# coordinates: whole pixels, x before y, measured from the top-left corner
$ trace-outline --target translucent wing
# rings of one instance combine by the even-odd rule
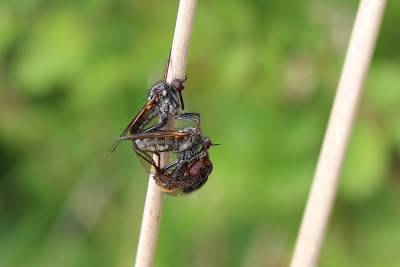
[[[110,149],[109,152],[114,152],[121,140],[120,138],[126,135],[137,122],[140,117],[143,116],[144,112],[154,106],[156,101],[155,102],[155,98],[154,98],[149,101],[146,104],[135,117],[128,125],[125,130],[124,130],[120,136],[114,143]]]
[[[177,138],[182,137],[186,137],[190,134],[171,130],[161,130],[157,131],[144,133],[132,134],[133,135],[123,136],[122,135],[117,139],[120,140],[134,140],[148,138],[156,138],[171,137],[175,137]]]
[[[139,162],[144,169],[149,173],[154,174],[160,169],[157,162],[151,157],[149,153],[138,150],[135,150],[136,153],[135,153],[138,158]],[[153,167],[155,168],[152,168]]]

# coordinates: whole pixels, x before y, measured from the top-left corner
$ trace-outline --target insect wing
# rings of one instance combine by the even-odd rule
[[[174,137],[178,138],[181,137],[185,137],[189,135],[188,133],[184,133],[176,131],[170,130],[162,130],[158,131],[150,132],[146,133],[142,133],[134,134],[126,136],[121,136],[117,139],[120,140],[133,140],[149,138],[153,139],[154,138]]]
[[[135,153],[138,158],[141,165],[145,170],[147,172],[151,174],[156,174],[159,169],[156,162],[155,162],[147,152],[144,152],[139,150],[135,150],[136,153]]]
[[[146,110],[149,109],[154,106],[155,102],[155,100],[154,98],[149,101],[146,104],[135,117],[129,124],[119,137],[114,143],[110,149],[109,152],[114,152],[121,140],[120,138],[126,135],[137,122],[139,118],[143,115]]]

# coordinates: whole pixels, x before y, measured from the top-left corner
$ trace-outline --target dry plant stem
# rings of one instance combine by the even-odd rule
[[[146,267],[153,266],[154,262],[160,224],[164,197],[164,193],[159,189],[151,175],[150,175],[141,228],[135,264],[136,267]],[[168,71],[167,82],[170,83],[175,79],[184,79],[192,31],[197,4],[197,0],[180,0],[173,42],[171,52],[171,60]],[[173,116],[169,115],[168,123],[163,129],[175,129],[176,121]],[[170,153],[161,153],[161,166],[168,165],[170,158]]]
[[[360,4],[350,41],[342,73],[327,129],[308,201],[299,234],[291,264],[291,267],[312,267],[317,265],[329,218],[335,198],[341,170],[351,133],[356,112],[364,83],[366,78],[383,14],[386,0],[362,0]]]

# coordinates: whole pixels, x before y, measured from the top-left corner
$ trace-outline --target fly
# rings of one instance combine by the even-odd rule
[[[198,128],[191,126],[187,126],[179,131],[167,130],[163,130],[136,134],[120,137],[119,140],[133,140],[134,149],[138,156],[146,162],[151,164],[154,168],[155,172],[153,177],[159,187],[164,191],[173,196],[190,194],[204,185],[213,169],[212,161],[209,158],[208,149],[213,145],[210,139],[202,136],[201,132]],[[156,163],[148,152],[158,155],[163,152],[172,152],[176,153],[177,159],[163,168],[160,167],[160,162]]]
[[[184,88],[184,83],[187,78],[174,80],[169,85],[166,81],[170,59],[168,59],[165,76],[163,81],[160,81],[153,85],[149,93],[148,101],[145,105],[129,124],[112,146],[109,151],[111,152],[115,151],[121,140],[120,138],[130,133],[131,135],[141,133],[146,133],[158,130],[165,126],[168,120],[168,113],[170,113],[177,119],[197,122],[198,128],[200,123],[200,113],[179,113],[179,109],[181,106],[183,111],[184,107],[184,104],[182,96],[182,91]],[[160,116],[160,122],[157,124],[146,129],[143,129],[158,116]],[[177,94],[180,96],[178,100]]]

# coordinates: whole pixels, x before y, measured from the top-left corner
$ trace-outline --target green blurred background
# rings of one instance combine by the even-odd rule
[[[0,266],[132,266],[134,262],[148,178],[135,157],[129,142],[122,143],[115,153],[107,151],[121,131],[143,106],[149,86],[162,78],[174,31],[178,1],[77,0],[73,1],[8,0],[0,2]],[[290,260],[314,171],[358,4],[355,0],[200,1],[197,10],[187,69],[188,78],[184,95],[187,112],[201,112],[203,133],[222,146],[213,147],[211,153],[214,169],[206,185],[196,193],[184,198],[165,197],[155,266],[287,266]],[[337,200],[321,257],[320,266],[399,266],[400,262],[400,36],[399,31],[400,1],[389,1],[345,164]]]

